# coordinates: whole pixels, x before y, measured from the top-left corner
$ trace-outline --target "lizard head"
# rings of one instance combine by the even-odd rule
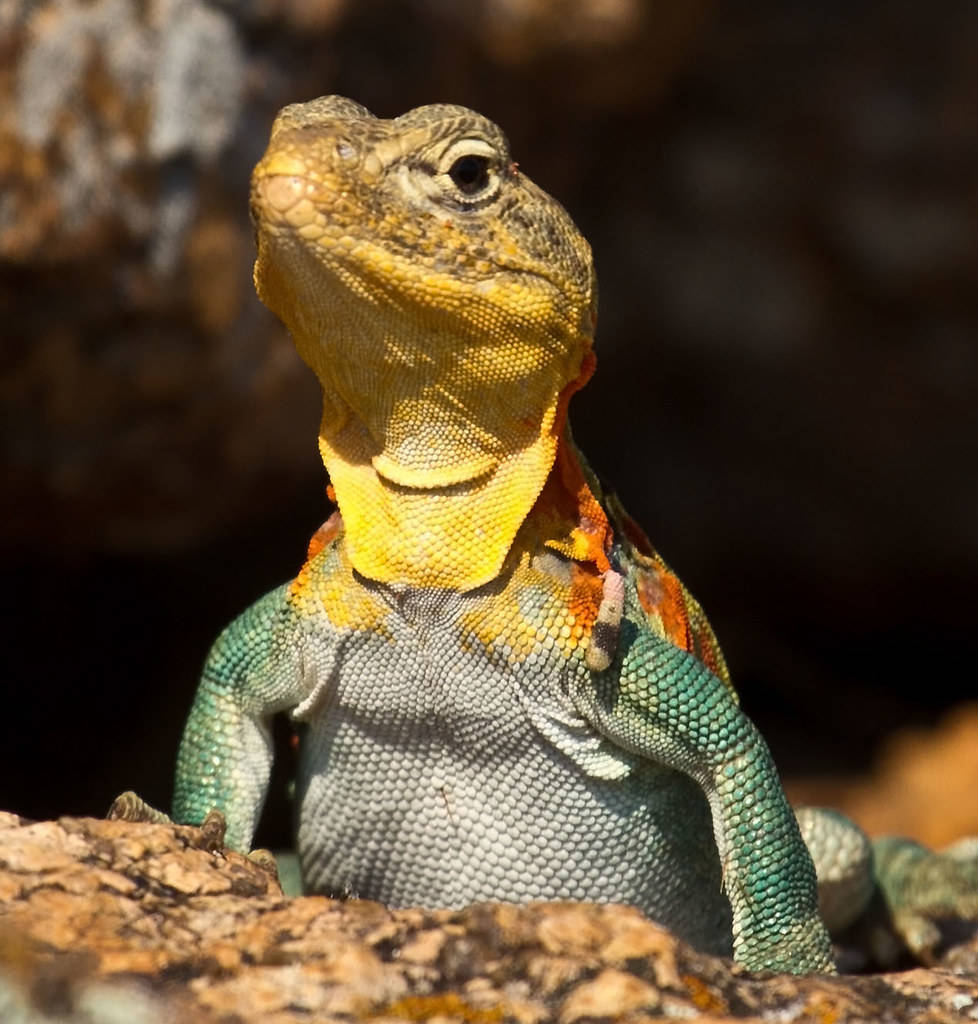
[[[290,328],[300,353],[319,378],[325,398],[319,445],[342,509],[355,566],[369,578],[468,587],[492,578],[551,470],[566,413],[566,398],[591,375],[596,288],[590,249],[563,208],[517,169],[501,129],[474,111],[451,105],[424,106],[391,120],[380,119],[349,99],[326,97],[284,108],[273,125],[268,149],[253,173],[251,206],[258,251],[254,275],[259,296]],[[382,522],[384,532],[410,530],[419,554],[371,555],[374,528]],[[483,551],[449,554],[462,523],[476,518]]]

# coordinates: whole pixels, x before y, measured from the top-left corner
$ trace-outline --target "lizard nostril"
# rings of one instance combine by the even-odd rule
[[[297,201],[303,197],[305,189],[305,183],[303,179],[297,176],[285,175],[273,175],[260,182],[260,187],[265,201],[272,208],[280,212],[285,212],[295,205]]]

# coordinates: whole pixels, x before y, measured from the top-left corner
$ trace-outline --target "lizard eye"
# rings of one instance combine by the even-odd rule
[[[428,160],[422,160],[415,166],[424,172],[417,180],[425,193],[443,207],[465,215],[482,209],[494,202],[500,193],[504,178],[499,170],[507,165],[506,154],[486,140],[475,135],[450,140],[444,149],[434,150]]]
[[[489,186],[490,180],[489,170],[491,161],[485,155],[467,154],[457,158],[452,164],[448,172],[451,179],[458,189],[466,196],[474,196],[483,191]]]

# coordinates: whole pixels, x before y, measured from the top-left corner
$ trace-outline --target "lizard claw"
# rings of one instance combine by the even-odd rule
[[[212,809],[207,814],[199,827],[201,832],[201,848],[212,853],[217,853],[225,850],[225,839],[227,828],[227,823],[224,815],[220,810]]]
[[[120,820],[138,823],[169,824],[173,823],[171,818],[163,812],[158,810],[141,798],[133,791],[126,791],[115,798],[110,807],[106,816],[110,820]]]
[[[298,897],[304,893],[298,859],[293,850],[280,850],[277,855],[265,848],[256,848],[247,854],[248,859],[264,870],[275,882],[286,897]]]
[[[119,820],[137,823],[162,824],[177,824],[170,816],[155,808],[133,791],[126,791],[115,798],[106,816],[110,820]],[[212,853],[224,851],[227,825],[224,814],[220,810],[213,809],[208,812],[199,826],[200,834],[199,848]]]

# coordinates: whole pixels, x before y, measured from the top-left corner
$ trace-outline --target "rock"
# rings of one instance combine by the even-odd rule
[[[374,902],[306,897],[286,900],[266,871],[239,855],[206,853],[198,829],[73,818],[31,824],[5,814],[0,817],[0,1016],[3,1020],[84,1024],[241,1021],[283,1023],[358,1019],[579,1024],[605,1020],[636,1022],[668,1017],[697,1021],[891,1021],[898,1024],[977,1017],[975,958],[956,962],[957,974],[943,968],[872,977],[752,977],[728,962],[696,953],[630,908],[584,904],[478,905],[459,911],[389,910]]]

